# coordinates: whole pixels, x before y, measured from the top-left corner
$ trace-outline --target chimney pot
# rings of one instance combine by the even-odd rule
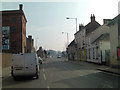
[[[23,5],[21,4],[19,4],[19,10],[22,10]]]
[[[81,30],[85,27],[84,26],[83,24],[79,24],[79,30]]]
[[[92,15],[91,13],[91,17],[89,18],[91,18],[91,22],[95,21],[95,15],[94,14]]]

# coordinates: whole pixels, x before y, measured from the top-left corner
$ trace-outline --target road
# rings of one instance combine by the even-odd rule
[[[26,78],[22,78],[16,81],[15,82],[11,76],[10,76],[4,79],[3,80],[3,88],[114,88],[118,87],[118,78],[120,78],[120,76],[115,75],[98,71],[92,68],[86,66],[73,63],[66,61],[63,60],[65,59],[53,57],[52,58],[48,58],[48,59],[44,61],[42,65],[40,65],[40,72],[39,79],[32,78],[34,79]]]

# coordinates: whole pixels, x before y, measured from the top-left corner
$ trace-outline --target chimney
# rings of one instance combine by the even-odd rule
[[[95,17],[93,13],[93,16],[91,13],[91,22],[95,21]]]
[[[83,24],[79,24],[79,30],[81,30],[85,27],[84,26]]]
[[[28,36],[29,42],[32,42],[32,36],[30,35]]]
[[[23,6],[22,4],[19,4],[19,10],[22,10]]]
[[[29,34],[28,38],[32,39],[32,36],[30,35]]]

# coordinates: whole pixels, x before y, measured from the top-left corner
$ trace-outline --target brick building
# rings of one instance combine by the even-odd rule
[[[34,51],[34,39],[31,38],[33,37],[29,35],[27,39],[26,37],[26,45],[27,53],[33,53]]]
[[[19,6],[19,10],[12,10],[2,11],[2,52],[7,53],[25,53],[26,51],[26,25],[27,21],[24,13],[22,9],[23,5],[21,3]]]

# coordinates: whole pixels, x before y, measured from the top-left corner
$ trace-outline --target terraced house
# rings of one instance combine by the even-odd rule
[[[80,25],[79,27],[79,31],[74,34],[75,36],[75,41],[77,45],[77,48],[75,56],[76,56],[76,60],[82,60],[86,61],[87,60],[87,56],[86,53],[87,55],[86,50],[86,42],[85,44],[86,40],[85,42],[86,39],[85,39],[87,35],[88,35],[93,31],[100,26],[101,26],[95,19],[95,15],[93,15],[95,14],[91,15],[90,20],[91,20],[86,26]]]

